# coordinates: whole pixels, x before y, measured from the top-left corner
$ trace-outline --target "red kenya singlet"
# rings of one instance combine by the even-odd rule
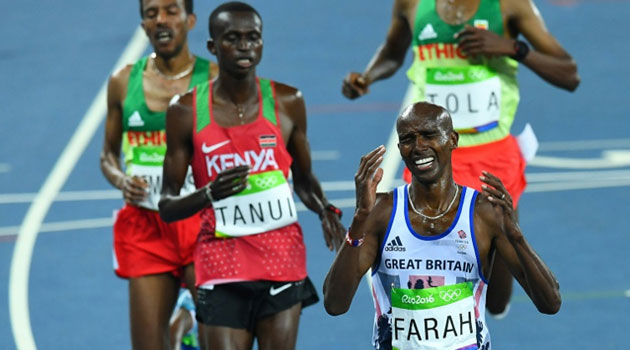
[[[239,194],[213,203],[213,207],[202,210],[202,225],[195,252],[195,265],[197,286],[208,286],[216,284],[240,281],[269,280],[274,281],[294,281],[306,278],[305,248],[291,189],[286,180],[288,176],[292,159],[285,147],[282,137],[273,81],[258,78],[259,111],[256,120],[248,124],[222,128],[213,118],[212,103],[212,82],[197,86],[193,91],[194,124],[192,168],[196,186],[200,188],[216,178],[217,174],[226,169],[245,164],[251,167],[247,188]]]

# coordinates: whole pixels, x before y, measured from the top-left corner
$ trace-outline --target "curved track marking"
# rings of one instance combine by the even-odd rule
[[[107,80],[101,87],[97,95],[72,136],[35,198],[23,220],[17,238],[11,263],[9,282],[9,311],[13,335],[17,349],[24,350],[37,349],[31,327],[28,300],[28,287],[30,267],[34,245],[42,223],[53,201],[61,189],[104,118],[106,110],[106,102]],[[117,62],[114,71],[126,64],[137,60],[144,52],[149,43],[142,29],[138,28]]]

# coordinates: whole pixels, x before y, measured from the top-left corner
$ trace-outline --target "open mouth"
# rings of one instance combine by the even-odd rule
[[[248,58],[239,58],[238,60],[237,58],[236,64],[240,67],[244,68],[248,68],[252,66],[252,59]]]
[[[433,165],[434,161],[434,157],[427,157],[425,158],[419,159],[415,161],[415,163],[416,167],[420,170],[426,170],[430,168]]]
[[[155,38],[158,43],[167,43],[169,42],[173,39],[173,35],[171,31],[169,30],[160,30],[155,34]]]

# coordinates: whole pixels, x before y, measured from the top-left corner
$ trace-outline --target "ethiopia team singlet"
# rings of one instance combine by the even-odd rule
[[[414,231],[408,217],[408,194],[406,185],[394,190],[393,207],[389,227],[382,244],[376,266],[372,267],[373,275],[372,287],[375,306],[375,315],[373,341],[376,349],[423,350],[441,350],[470,349],[490,350],[490,338],[485,319],[485,305],[487,282],[481,271],[473,224],[474,205],[478,192],[463,186],[458,211],[452,224],[444,233],[436,236],[424,236]]]
[[[162,184],[162,166],[166,150],[165,118],[166,111],[157,112],[150,110],[146,103],[143,87],[143,74],[149,57],[144,57],[135,63],[131,70],[127,88],[127,94],[123,104],[122,119],[123,130],[122,139],[122,146],[127,175],[142,177],[149,186],[147,199],[137,205],[157,212]],[[196,56],[189,88],[209,80],[209,61]],[[190,170],[187,179],[180,193],[185,194],[195,191]]]
[[[460,133],[459,146],[465,147],[484,144],[500,140],[509,135],[520,97],[516,78],[518,62],[506,56],[492,58],[464,56],[453,35],[463,29],[464,25],[451,25],[444,22],[437,13],[435,4],[437,0],[421,0],[418,5],[412,38],[414,57],[413,64],[406,74],[413,83],[414,101],[427,101],[444,107],[451,113],[454,129]],[[503,22],[501,14],[500,0],[480,0],[477,13],[464,24],[492,31],[500,36],[504,35]]]
[[[297,221],[297,214],[292,191],[287,181],[292,159],[285,147],[280,126],[280,119],[275,98],[274,81],[258,78],[258,89],[259,111],[256,120],[247,124],[228,127],[219,126],[213,118],[212,103],[212,82],[197,86],[193,91],[194,125],[192,166],[195,184],[199,188],[214,180],[221,171],[240,165],[250,165],[247,189],[235,195],[212,203],[212,208],[202,210],[202,225],[195,254],[196,283],[203,288],[222,283],[262,280],[277,281],[296,281],[306,278],[306,256],[301,227]]]

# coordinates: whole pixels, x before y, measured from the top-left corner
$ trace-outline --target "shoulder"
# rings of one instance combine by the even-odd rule
[[[275,96],[279,103],[287,103],[289,104],[299,102],[303,103],[303,96],[301,91],[297,88],[284,83],[278,82],[271,80],[273,84],[275,92]]]
[[[128,64],[116,71],[110,76],[109,83],[110,87],[116,87],[121,88],[126,86],[129,80],[130,74],[133,67],[133,64]]]
[[[396,189],[394,191],[384,192],[380,192],[376,194],[376,199],[374,208],[369,216],[374,216],[374,218],[381,228],[385,229],[388,223],[393,211],[394,205],[394,192]]]
[[[501,0],[502,4],[501,8],[504,15],[505,15],[509,18],[517,19],[532,15],[540,16],[540,12],[536,7],[532,0]]]
[[[188,116],[192,116],[193,106],[194,102],[194,98],[193,89],[183,94],[178,94],[173,97],[169,103],[167,114],[168,117],[176,117],[180,118]]]

